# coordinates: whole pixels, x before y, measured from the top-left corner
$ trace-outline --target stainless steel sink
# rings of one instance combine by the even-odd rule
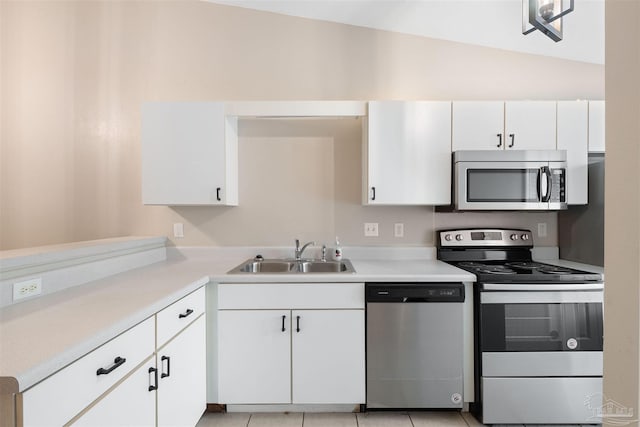
[[[264,259],[260,260],[254,259],[249,259],[228,272],[230,274],[241,274],[245,273],[258,274],[305,274],[318,273],[322,274],[333,273],[355,273],[353,266],[349,260],[335,261],[325,261],[313,259],[293,260],[295,259]]]

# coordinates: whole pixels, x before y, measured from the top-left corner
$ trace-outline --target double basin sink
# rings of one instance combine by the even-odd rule
[[[299,260],[291,259],[262,259],[254,258],[246,261],[228,272],[231,274],[261,273],[284,274],[324,273],[355,273],[353,266],[349,260],[335,261],[325,261],[317,259],[303,259]]]

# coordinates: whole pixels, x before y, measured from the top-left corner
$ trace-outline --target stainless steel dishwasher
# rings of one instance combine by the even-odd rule
[[[366,316],[367,408],[463,408],[463,304],[465,296],[463,283],[366,283]]]

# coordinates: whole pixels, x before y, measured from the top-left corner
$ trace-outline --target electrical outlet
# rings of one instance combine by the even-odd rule
[[[395,223],[394,226],[394,237],[395,237],[399,238],[404,237],[404,224],[402,223]]]
[[[15,301],[20,299],[38,295],[42,293],[42,278],[34,278],[19,282],[15,282],[13,285],[13,300]]]
[[[183,238],[184,236],[184,230],[183,223],[174,223],[173,226],[174,233],[174,237],[179,238]]]
[[[539,223],[537,224],[538,230],[538,237],[547,237],[547,223]]]
[[[364,223],[364,233],[365,237],[377,237],[379,236],[378,227],[378,223]]]

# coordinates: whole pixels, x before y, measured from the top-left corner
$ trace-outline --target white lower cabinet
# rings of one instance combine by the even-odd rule
[[[202,312],[205,298],[204,287],[196,291],[118,336],[18,396],[20,425],[24,427],[62,425],[89,426],[195,426],[206,408],[206,315]],[[156,347],[156,340],[162,337],[166,340],[166,345],[161,342]],[[156,319],[165,318],[166,322],[156,324]]]
[[[307,403],[324,404],[365,402],[364,388],[365,380],[364,363],[365,357],[364,326],[364,310],[297,310],[292,312],[292,320],[294,324],[292,331],[292,404]]]
[[[158,386],[157,395],[157,426],[195,426],[206,408],[206,316],[202,315],[164,347],[157,352]]]
[[[155,359],[152,359],[140,367],[120,385],[78,419],[72,426],[93,427],[100,427],[105,426],[116,427],[139,426],[154,426],[156,422],[156,393],[148,388],[154,383],[154,372],[149,370],[155,369]]]
[[[263,284],[259,286],[224,284],[219,285],[218,338],[218,389],[220,404],[356,404],[365,402],[365,390],[364,293],[363,284],[342,284],[337,297],[332,304],[330,296],[335,284],[317,284]],[[271,299],[255,299],[249,294],[253,290],[270,293]],[[286,300],[285,308],[277,302],[280,292]],[[247,301],[253,301],[254,308],[246,307]],[[301,292],[284,292],[291,288]],[[323,301],[323,307],[317,307],[319,301]],[[291,294],[299,295],[292,299]]]
[[[230,404],[241,403],[252,403],[275,404],[290,403],[291,398],[290,385],[291,372],[290,331],[290,310],[231,310],[218,313],[219,383],[219,398],[221,402]]]

